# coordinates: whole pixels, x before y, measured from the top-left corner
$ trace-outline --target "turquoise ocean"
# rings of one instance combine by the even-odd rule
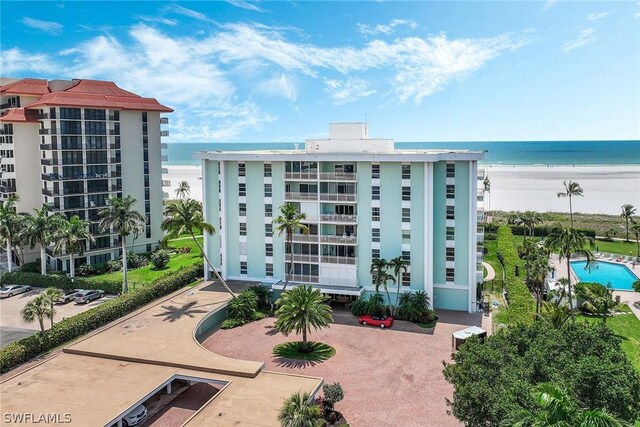
[[[486,150],[485,163],[492,165],[547,165],[558,166],[571,165],[575,166],[600,165],[640,165],[640,140],[631,141],[529,141],[523,142],[511,141],[489,142],[396,142],[395,147],[399,149],[447,149],[456,150],[465,149],[475,151]],[[220,150],[227,151],[295,149],[295,143],[275,143],[267,142],[255,143],[230,142],[226,143],[170,143],[164,153],[169,155],[166,165],[199,165],[200,161],[194,158],[194,152]],[[299,147],[305,146],[300,142]]]

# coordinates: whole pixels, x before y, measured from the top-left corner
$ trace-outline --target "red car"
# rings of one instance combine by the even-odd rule
[[[393,322],[393,317],[385,315],[363,315],[359,317],[359,324],[365,325],[378,326],[382,328],[388,328],[392,326]]]

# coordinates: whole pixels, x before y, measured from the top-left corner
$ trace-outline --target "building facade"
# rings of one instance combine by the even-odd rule
[[[369,138],[367,123],[339,123],[330,125],[330,138],[325,140],[307,140],[303,150],[275,151],[217,152],[198,153],[203,167],[203,196],[206,220],[217,228],[217,234],[207,237],[205,244],[209,257],[225,278],[275,283],[274,289],[279,289],[290,266],[284,237],[274,233],[273,219],[278,216],[280,205],[293,202],[305,216],[309,234],[296,233],[293,237],[293,282],[313,284],[328,293],[362,295],[374,291],[369,267],[374,259],[402,257],[409,263],[408,271],[402,275],[401,291],[425,291],[430,297],[435,308],[469,311],[477,311],[477,283],[482,281],[482,229],[477,226],[483,215],[478,209],[483,193],[478,187],[478,162],[483,159],[483,152],[454,151],[394,150],[394,140]]]
[[[23,79],[19,80],[3,79],[0,89],[1,102],[0,117],[0,197],[6,199],[11,194],[19,195],[18,212],[33,213],[33,209],[48,205],[52,213],[60,213],[69,217],[76,215],[90,222],[90,230],[96,241],[87,245],[85,255],[76,259],[76,264],[99,264],[119,257],[119,237],[112,229],[102,233],[98,227],[98,211],[105,207],[107,198],[131,195],[137,200],[135,209],[144,214],[146,219],[145,230],[137,236],[129,236],[127,243],[134,251],[143,252],[152,250],[164,236],[160,228],[163,212],[163,201],[161,172],[162,150],[161,136],[168,136],[168,131],[161,131],[161,125],[169,122],[160,114],[174,111],[151,98],[144,98],[120,88],[113,82],[89,80],[65,80]],[[53,269],[68,270],[69,257],[64,254],[54,254],[48,249],[48,263]],[[25,262],[38,256],[38,248],[26,249]]]

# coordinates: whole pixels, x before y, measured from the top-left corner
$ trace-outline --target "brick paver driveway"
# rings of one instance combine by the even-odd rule
[[[328,329],[311,334],[311,339],[328,343],[336,349],[336,356],[322,363],[293,361],[272,356],[272,349],[276,344],[298,338],[294,336],[284,337],[273,329],[274,318],[269,318],[234,329],[216,331],[202,344],[207,348],[221,355],[265,362],[268,370],[324,377],[326,383],[339,382],[345,390],[345,399],[336,405],[336,409],[342,412],[351,426],[455,426],[462,425],[453,416],[447,415],[446,397],[451,398],[453,389],[445,380],[442,373],[442,360],[450,361],[451,351],[451,333],[471,325],[481,326],[481,315],[440,310],[440,320],[435,329],[424,329],[407,322],[396,322],[391,330],[358,325],[357,318],[345,311],[334,312],[335,323]]]

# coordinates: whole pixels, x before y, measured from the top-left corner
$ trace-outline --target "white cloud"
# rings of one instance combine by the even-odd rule
[[[371,25],[359,23],[357,24],[357,28],[360,33],[364,35],[376,35],[381,34],[390,35],[395,32],[397,27],[402,26],[406,26],[409,30],[414,30],[419,26],[416,22],[412,20],[398,19],[394,19],[388,24],[383,24]]]
[[[265,12],[265,10],[254,3],[249,1],[235,0],[226,0],[226,2],[236,7],[248,10],[259,12]]]
[[[204,14],[200,12],[175,4],[167,7],[165,10],[181,15],[205,22],[215,22],[209,18]]]
[[[25,26],[45,32],[50,34],[55,35],[62,33],[64,26],[59,23],[51,21],[45,21],[31,18],[27,17],[23,17],[21,21]]]
[[[26,53],[21,50],[16,48],[0,51],[0,69],[2,72],[3,76],[8,77],[19,73],[32,72],[41,73],[46,72],[52,68],[57,68],[56,64],[45,54],[32,54]]]
[[[558,0],[547,0],[540,11],[545,12],[555,5],[555,2],[556,4]]]
[[[595,28],[580,28],[577,37],[574,38],[565,42],[563,46],[563,52],[567,53],[574,49],[583,47],[595,41],[597,38],[595,35]]]
[[[136,18],[142,21],[153,23],[158,23],[166,25],[173,26],[177,25],[178,22],[176,20],[159,16],[150,16],[140,15],[136,17]]]
[[[596,13],[592,13],[587,16],[586,19],[590,21],[597,21],[610,15],[613,12],[608,11],[606,12]]]
[[[377,91],[369,87],[366,81],[359,78],[349,78],[346,80],[342,81],[331,79],[325,80],[326,90],[337,105],[345,104],[350,102],[354,102],[360,98],[372,95]]]
[[[291,76],[284,74],[278,74],[262,82],[258,86],[259,90],[268,95],[279,96],[295,101],[297,98],[297,88],[294,80]]]

